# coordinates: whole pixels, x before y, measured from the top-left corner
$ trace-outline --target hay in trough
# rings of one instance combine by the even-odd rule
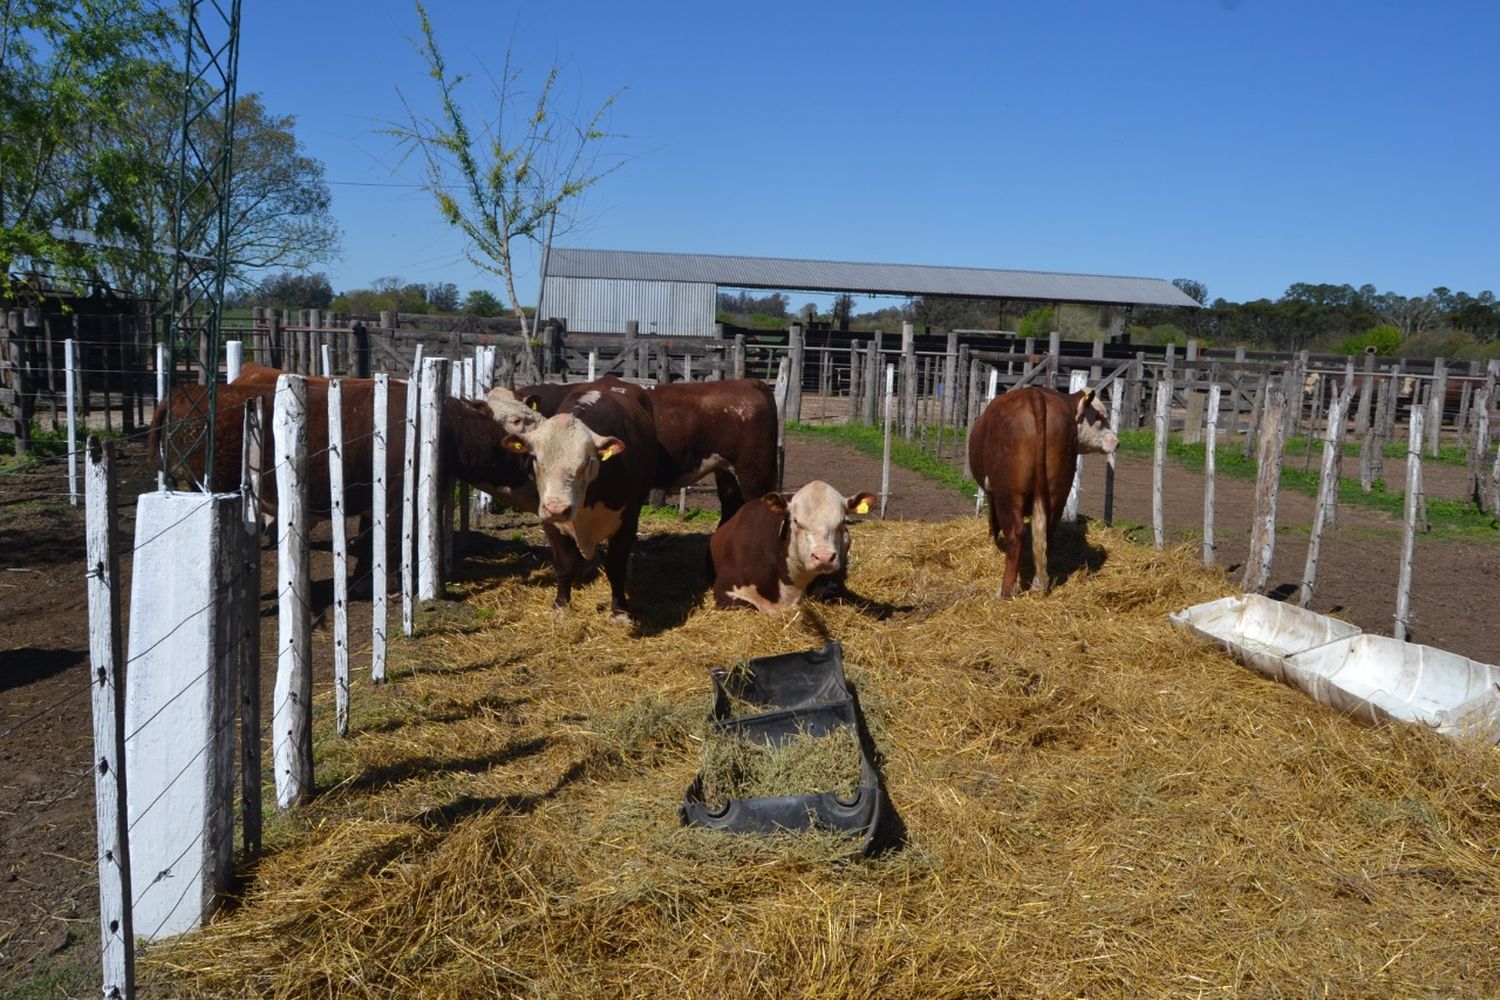
[[[851,727],[841,727],[823,736],[798,733],[778,745],[764,744],[729,731],[710,730],[704,740],[702,756],[702,799],[710,808],[721,809],[732,799],[804,795],[833,791],[848,799],[860,785],[861,750],[856,732]]]
[[[1500,758],[1493,747],[1452,741],[1409,726],[1362,727],[1171,629],[1166,612],[1231,592],[1190,550],[1153,552],[1098,526],[1055,547],[1074,572],[1049,595],[994,601],[1002,565],[978,518],[937,524],[867,523],[855,525],[850,585],[868,604],[807,604],[780,618],[712,609],[698,575],[707,529],[651,524],[636,550],[633,593],[643,622],[633,630],[611,625],[602,575],[576,589],[571,613],[555,615],[544,543],[534,530],[496,540],[419,638],[398,644],[392,685],[354,688],[352,737],[339,741],[319,704],[318,798],[268,831],[269,851],[249,876],[243,901],[204,930],[152,950],[144,960],[155,991],[176,997],[927,997],[1500,996]],[[906,843],[870,860],[845,836],[738,836],[680,827],[676,810],[700,763],[711,667],[820,645],[839,638]]]

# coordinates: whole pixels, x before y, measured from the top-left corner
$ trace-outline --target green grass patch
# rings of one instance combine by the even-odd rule
[[[1492,541],[1500,537],[1500,520],[1479,510],[1472,502],[1427,497],[1427,510],[1432,534]],[[1339,481],[1339,502],[1384,512],[1399,520],[1404,517],[1404,493],[1387,490],[1384,481],[1375,480],[1369,493],[1364,492],[1356,478],[1341,477]],[[1216,451],[1216,471],[1248,482],[1256,479],[1257,460],[1244,457],[1239,444],[1229,446],[1221,445]],[[1281,486],[1315,497],[1318,489],[1321,446],[1319,442],[1311,468],[1305,470],[1286,460],[1282,465]],[[1170,458],[1188,468],[1201,471],[1205,465],[1205,447],[1202,443],[1190,444],[1171,437],[1167,448]],[[1148,456],[1153,453],[1154,433],[1146,430],[1120,431],[1120,452]],[[1287,453],[1288,460],[1304,455],[1304,451]],[[1404,458],[1404,448],[1393,457]]]
[[[938,484],[969,496],[973,495],[975,487],[951,461],[922,450],[918,443],[893,435],[891,442],[891,458],[892,464],[916,473]],[[883,434],[880,427],[862,424],[814,425],[796,423],[788,425],[788,433],[807,439],[831,441],[849,446],[862,453],[880,460],[883,454]]]

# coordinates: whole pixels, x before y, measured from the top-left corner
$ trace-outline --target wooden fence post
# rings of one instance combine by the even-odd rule
[[[744,334],[735,334],[732,361],[732,378],[737,379],[742,379],[746,377],[746,340]]]
[[[1274,557],[1276,510],[1282,454],[1287,428],[1287,400],[1280,388],[1271,383],[1267,387],[1268,398],[1263,405],[1259,439],[1256,491],[1249,552],[1242,588],[1244,592],[1258,592],[1266,585]]]
[[[1070,523],[1077,520],[1081,488],[1084,456],[1080,453],[1076,457],[1074,475],[1063,514],[1063,521]],[[1068,393],[1076,392],[1087,386],[1087,374],[1086,370],[1076,369],[1070,373]]]
[[[1215,494],[1216,452],[1219,414],[1221,401],[1221,387],[1217,381],[1212,381],[1208,388],[1206,414],[1205,457],[1204,523],[1202,549],[1204,566],[1214,567],[1216,555],[1215,524]]]
[[[803,329],[800,324],[791,324],[788,335],[789,380],[787,390],[786,413],[787,419],[793,422],[799,422],[801,418],[802,390],[804,375],[804,346]]]
[[[232,383],[237,379],[243,366],[244,350],[243,340],[231,340],[225,342],[226,358],[226,380]]]
[[[1105,478],[1103,522],[1107,526],[1112,526],[1116,461],[1116,454],[1112,451],[1107,458]],[[1110,405],[1110,429],[1118,434],[1120,426],[1124,388],[1119,378],[1110,387],[1111,392]]]
[[[284,810],[302,801],[314,791],[311,724],[311,623],[309,599],[307,482],[307,383],[304,377],[283,374],[277,381],[273,422],[278,496],[278,659],[273,706],[273,754],[278,806]]]
[[[880,517],[884,521],[889,495],[890,452],[891,448],[891,423],[892,419],[895,370],[893,365],[887,365],[885,371],[885,385],[883,415],[883,449]]]
[[[87,585],[92,701],[97,862],[99,878],[101,981],[103,997],[134,998],[134,942],[125,760],[125,663],[122,631],[113,443],[88,437],[85,479],[87,538]]]
[[[621,357],[622,377],[628,379],[636,377],[637,369],[638,354],[636,342],[639,334],[639,328],[638,321],[630,320],[625,323],[624,337],[625,341]]]
[[[1329,406],[1320,479],[1302,582],[1297,603],[1304,608],[1308,606],[1315,586],[1323,532],[1330,519],[1338,488],[1337,457],[1338,426],[1343,420],[1347,396],[1341,389]]]
[[[790,360],[784,356],[778,363],[778,371],[773,390],[773,395],[777,412],[777,491],[781,490],[784,476],[784,439],[786,419],[786,404],[790,381]]]
[[[1358,405],[1355,418],[1355,433],[1363,438],[1371,423],[1372,404],[1375,385],[1374,375],[1376,360],[1376,349],[1373,345],[1366,348],[1363,363],[1363,373],[1360,384]]]
[[[1152,509],[1154,546],[1158,549],[1164,548],[1164,472],[1169,431],[1169,421],[1172,387],[1169,369],[1168,376],[1157,381],[1155,400],[1155,432],[1153,446]]]
[[[342,420],[342,380],[332,379],[327,391],[328,460],[331,512],[334,606],[333,636],[334,644],[334,686],[336,730],[340,736],[348,736],[349,698],[348,596],[347,559],[348,543],[344,499],[344,476]],[[323,344],[323,349],[326,353],[329,345]]]
[[[947,335],[943,362],[940,413],[940,420],[943,425],[953,426],[955,418],[955,396],[958,373],[958,356],[959,344],[957,332],[950,330]]]
[[[1400,558],[1393,635],[1398,640],[1406,640],[1409,633],[1409,602],[1415,539],[1422,488],[1421,481],[1421,456],[1424,434],[1424,414],[1414,406],[1410,414],[1407,456],[1407,473],[1405,490],[1403,536]]]
[[[1427,436],[1426,449],[1429,457],[1438,457],[1446,393],[1447,371],[1443,358],[1435,358],[1433,368],[1433,376],[1430,383],[1426,417],[1424,421]]]
[[[916,403],[919,392],[918,375],[915,353],[915,337],[914,324],[904,322],[902,326],[901,393],[901,409],[900,416],[902,433],[905,440],[910,440],[915,436],[916,426]]]

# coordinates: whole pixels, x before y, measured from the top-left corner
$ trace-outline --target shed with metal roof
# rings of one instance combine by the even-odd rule
[[[1163,279],[944,266],[867,263],[719,255],[552,248],[544,268],[542,315],[565,319],[570,330],[622,334],[627,321],[636,321],[642,334],[713,336],[719,287],[809,292],[979,298],[1047,303],[1159,307],[1198,307],[1196,302],[1170,282]]]

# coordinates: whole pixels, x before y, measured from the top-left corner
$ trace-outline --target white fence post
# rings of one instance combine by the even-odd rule
[[[432,600],[441,595],[442,587],[444,528],[442,513],[445,508],[440,487],[441,472],[438,460],[442,414],[449,380],[449,360],[442,358],[431,358],[423,361],[421,393],[419,480],[417,526],[417,599]]]
[[[1407,474],[1405,490],[1403,538],[1401,547],[1393,635],[1398,640],[1406,640],[1409,630],[1409,603],[1416,530],[1421,493],[1421,454],[1423,443],[1424,415],[1419,408],[1413,407],[1410,412],[1407,458]]]
[[[225,342],[226,354],[226,377],[228,382],[233,382],[240,374],[243,364],[243,342],[238,340],[231,340]]]
[[[278,807],[285,809],[300,802],[313,791],[313,766],[311,736],[311,620],[309,599],[307,482],[307,381],[303,376],[283,375],[277,379],[273,420],[278,494],[278,620],[279,636],[272,719],[273,757]]]
[[[402,507],[402,554],[401,579],[403,631],[406,636],[413,636],[415,628],[417,517],[418,444],[420,412],[422,345],[416,346],[413,372],[407,383],[404,449]]]
[[[884,521],[889,495],[890,460],[891,442],[891,429],[894,386],[894,365],[887,364],[885,375],[885,395],[883,411],[884,428],[883,433],[882,480],[880,496],[881,500],[880,517]]]
[[[113,446],[89,437],[85,481],[87,532],[87,567],[94,754],[95,800],[100,912],[102,997],[134,998],[134,943],[124,744],[125,703],[118,548],[116,526],[116,487]]]
[[[1112,526],[1116,459],[1115,453],[1111,452],[1107,458],[1106,464],[1103,523],[1107,526]],[[1124,378],[1118,378],[1111,384],[1110,413],[1110,430],[1118,434],[1120,428],[1122,396],[1124,391]]]
[[[386,635],[388,612],[387,596],[388,582],[387,554],[388,536],[387,519],[389,396],[389,374],[377,373],[374,377],[372,464],[372,533],[371,544],[372,588],[372,644],[371,677],[373,684],[385,681],[386,663]]]
[[[1082,478],[1083,462],[1083,456],[1081,453],[1076,457],[1075,472],[1065,506],[1063,517],[1064,522],[1073,522],[1077,520]],[[1072,370],[1069,377],[1069,393],[1078,391],[1086,387],[1089,374],[1084,370]]]
[[[344,500],[344,467],[342,407],[342,380],[334,379],[329,382],[327,400],[329,483],[330,487],[333,560],[334,620],[334,682],[336,730],[340,736],[347,736],[349,707],[348,586],[347,562],[348,552],[347,522]],[[323,345],[326,353],[329,345]]]
[[[778,371],[773,392],[777,413],[777,491],[783,488],[785,448],[784,443],[785,425],[787,418],[787,404],[790,382],[790,361],[784,356],[778,364]]]
[[[168,356],[166,343],[157,343],[156,348],[156,402],[161,403],[166,396],[168,379]]]
[[[76,414],[77,370],[76,344],[74,339],[70,338],[65,341],[65,391],[67,422],[68,479],[69,486],[70,504],[76,507],[78,503]]]
[[[331,353],[331,345],[327,343],[320,344],[320,368],[323,378],[332,378],[333,372]]]

